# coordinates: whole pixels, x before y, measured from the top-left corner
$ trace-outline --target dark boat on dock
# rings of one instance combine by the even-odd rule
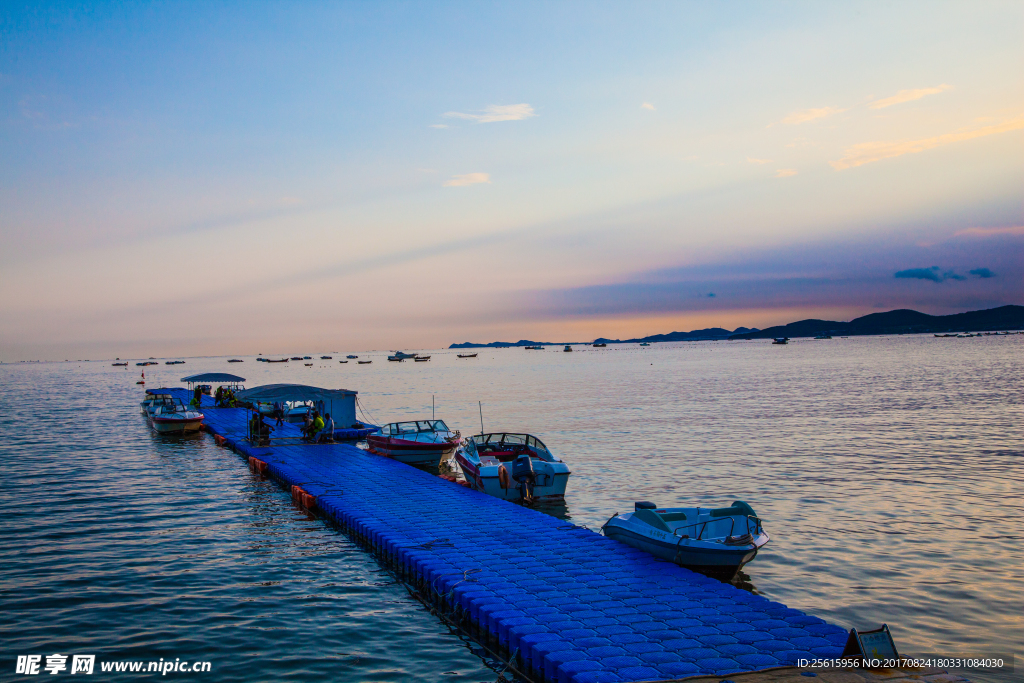
[[[604,535],[689,569],[713,576],[729,579],[743,566],[754,559],[759,551],[770,539],[753,509],[744,501],[734,501],[729,508],[659,508],[649,501],[638,501],[633,512],[613,515],[601,528]]]

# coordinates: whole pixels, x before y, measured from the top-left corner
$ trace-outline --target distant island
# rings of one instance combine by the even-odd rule
[[[871,314],[846,322],[840,322],[810,319],[747,333],[731,336],[730,339],[745,339],[818,336],[823,334],[851,336],[861,335],[935,333],[1011,330],[1024,329],[1024,306],[1009,305],[991,309],[941,316],[934,316],[907,309]]]
[[[713,328],[683,332],[675,332],[625,340],[600,338],[590,342],[546,342],[530,341],[478,343],[467,342],[450,345],[450,349],[493,348],[601,343],[612,344],[720,340],[742,340],[784,337],[794,338],[824,335],[839,335],[848,336],[892,334],[940,333],[1010,330],[1024,330],[1024,306],[1008,305],[996,308],[943,316],[934,316],[907,309],[871,314],[846,322],[810,319],[772,327],[763,330],[741,327],[731,331],[720,328]]]

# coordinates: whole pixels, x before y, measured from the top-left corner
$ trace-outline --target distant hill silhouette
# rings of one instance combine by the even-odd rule
[[[717,339],[726,339],[733,335],[753,332],[757,332],[756,328],[740,327],[733,331],[720,328],[712,328],[687,332],[675,332],[625,340],[598,338],[592,343],[604,343],[608,344],[627,343],[713,340]],[[467,342],[450,345],[449,349],[483,348],[502,348],[547,345],[577,345],[588,344],[592,342],[539,342],[527,340],[520,340],[516,342],[502,342],[480,343]]]
[[[733,340],[785,337],[791,338],[817,336],[822,334],[852,336],[861,335],[1019,330],[1024,329],[1024,306],[1009,305],[996,308],[943,316],[934,316],[907,309],[903,309],[871,314],[846,322],[809,319],[763,330],[741,327],[731,332],[722,328],[711,328],[686,332],[675,332],[625,340],[598,338],[593,343],[619,344],[624,343],[691,341],[728,339]],[[465,343],[451,344],[450,349],[481,348],[501,348],[549,345],[582,345],[592,342],[541,342],[521,340],[517,342]]]
[[[822,334],[852,336],[861,335],[987,331],[1024,329],[1024,306],[1008,305],[996,308],[943,316],[934,316],[907,309],[871,314],[846,322],[841,322],[810,319],[742,334],[733,334],[729,339],[746,339],[817,336]]]

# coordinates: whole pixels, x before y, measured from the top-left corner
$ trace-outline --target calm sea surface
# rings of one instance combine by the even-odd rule
[[[188,359],[187,365],[148,367],[147,387],[180,386],[180,376],[211,370],[240,373],[250,386],[284,381],[357,390],[368,418],[381,422],[430,416],[432,395],[438,416],[465,434],[480,431],[479,400],[486,429],[534,433],[573,468],[566,503],[546,511],[594,528],[642,498],[664,505],[724,505],[744,499],[764,518],[773,541],[736,582],[743,587],[849,628],[888,624],[902,653],[1004,655],[1024,652],[1024,492],[1024,335],[941,340],[930,336],[799,340],[781,348],[762,341],[614,346],[605,349],[481,350],[478,358],[459,360],[453,351],[433,351],[430,363],[387,363],[382,352],[358,353],[372,365],[330,361],[269,365],[253,361],[228,365],[225,358]],[[3,653],[0,678],[13,678],[16,654],[97,654],[97,661],[172,659],[212,662],[207,680],[495,681],[502,666],[450,631],[343,534],[293,507],[288,493],[254,476],[234,453],[215,447],[211,436],[163,437],[152,434],[139,413],[138,367],[115,368],[109,362],[0,365],[0,629]],[[316,357],[332,350],[292,349]],[[1014,678],[971,675],[976,681]]]

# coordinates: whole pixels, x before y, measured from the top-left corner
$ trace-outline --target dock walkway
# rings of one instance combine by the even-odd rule
[[[848,633],[821,619],[669,563],[591,531],[531,509],[464,488],[417,469],[346,444],[255,447],[245,441],[247,410],[205,407],[207,430],[222,437],[224,444],[250,460],[250,466],[292,488],[293,497],[365,543],[406,581],[432,602],[439,611],[534,681],[605,683],[669,680],[695,676],[719,676],[795,665],[798,659],[839,657]]]

